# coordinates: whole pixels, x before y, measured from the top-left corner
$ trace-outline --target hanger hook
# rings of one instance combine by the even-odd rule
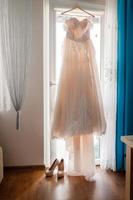
[[[72,8],[76,8],[75,9],[80,7],[79,4],[80,3],[75,3],[74,7]]]

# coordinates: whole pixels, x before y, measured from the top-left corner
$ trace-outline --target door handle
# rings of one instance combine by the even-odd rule
[[[55,82],[50,81],[50,87],[57,85]]]

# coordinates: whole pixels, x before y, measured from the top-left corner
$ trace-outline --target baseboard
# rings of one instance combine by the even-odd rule
[[[4,169],[32,169],[41,170],[45,170],[45,165],[28,165],[26,166],[5,166]]]

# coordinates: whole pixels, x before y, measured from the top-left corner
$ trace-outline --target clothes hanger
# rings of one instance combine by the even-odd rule
[[[96,17],[94,15],[81,8],[77,3],[75,6],[70,9],[65,11],[60,14],[63,15],[67,13],[76,9],[78,9],[82,11],[88,15],[92,16],[90,17]]]

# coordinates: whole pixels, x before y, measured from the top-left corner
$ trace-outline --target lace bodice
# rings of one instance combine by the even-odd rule
[[[76,18],[71,18],[65,21],[66,33],[66,37],[70,39],[75,41],[82,42],[88,40],[90,37],[90,29],[92,25],[92,24],[88,19],[84,19],[81,21],[80,21]]]

